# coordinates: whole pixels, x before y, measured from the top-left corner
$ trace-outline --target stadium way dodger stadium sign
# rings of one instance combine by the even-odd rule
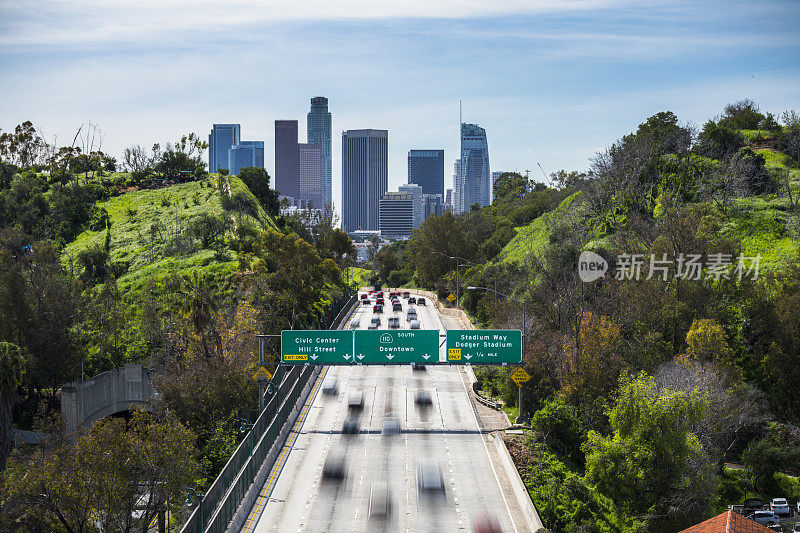
[[[517,364],[522,362],[522,335],[520,330],[448,330],[446,342],[448,362],[467,364]]]

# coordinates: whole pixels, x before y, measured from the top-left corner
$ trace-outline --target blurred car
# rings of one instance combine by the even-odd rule
[[[375,303],[377,304],[373,307],[373,312],[376,313],[383,313],[383,305],[379,304]]]
[[[342,429],[342,433],[350,435],[357,434],[360,430],[358,418],[354,417],[347,417],[343,423]]]
[[[394,312],[401,311],[402,311],[402,305],[400,302],[396,302],[392,304],[392,309]]]
[[[399,328],[400,326],[400,322],[398,317],[389,317],[388,322],[388,327],[391,328]]]
[[[476,533],[503,533],[496,518],[487,514],[481,514],[473,521],[473,531]]]
[[[431,495],[444,494],[445,490],[444,481],[441,468],[437,460],[425,459],[419,463],[417,470],[417,481],[418,489],[421,493]]]
[[[416,297],[414,296],[410,296],[408,299],[408,303],[411,304],[415,304],[416,302]]]
[[[348,398],[348,408],[355,410],[362,409],[364,402],[364,397],[363,390],[358,389],[351,392]]]
[[[410,329],[420,329],[420,324],[418,320],[414,319],[411,319],[413,320],[410,320]]]
[[[774,498],[771,502],[770,509],[777,515],[784,515],[788,516],[792,513],[790,507],[786,498]]]
[[[360,326],[360,321],[357,317],[350,322],[350,328],[353,329],[358,329]]]
[[[323,467],[322,477],[326,480],[343,480],[346,474],[346,468],[345,455],[338,452],[330,452],[326,458]]]
[[[369,300],[362,300],[362,304],[365,306],[373,305],[372,304],[370,300]]]
[[[410,297],[410,293],[409,291],[405,291],[402,293],[402,297],[407,299],[408,298]]]
[[[418,390],[415,395],[415,403],[419,405],[432,405],[432,400],[431,396],[429,392],[425,390]]]
[[[774,512],[770,510],[766,510],[762,511],[757,511],[747,517],[750,518],[754,521],[762,525],[780,524],[780,519]]]
[[[384,435],[391,435],[400,433],[400,427],[399,420],[395,417],[391,416],[383,419],[381,433]]]
[[[412,308],[407,311],[407,318],[409,321],[412,320],[416,320],[417,318],[417,314],[416,310]]]
[[[391,500],[389,488],[387,483],[373,483],[370,488],[370,492],[368,513],[369,519],[378,520],[385,520],[391,515]]]
[[[412,370],[415,371],[425,371],[426,369],[426,365],[419,363],[414,362],[413,364],[412,362]]]
[[[322,391],[324,395],[335,395],[337,392],[337,381],[335,377],[329,377],[324,380],[322,387]]]
[[[417,300],[417,304],[425,306],[426,305],[426,301],[424,297],[419,297]]]

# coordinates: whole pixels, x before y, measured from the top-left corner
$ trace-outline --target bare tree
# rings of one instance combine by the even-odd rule
[[[769,414],[766,409],[766,401],[762,393],[754,387],[742,381],[725,369],[711,363],[701,363],[685,364],[672,361],[658,368],[654,376],[657,386],[664,391],[680,391],[703,396],[708,403],[708,411],[705,417],[692,428],[708,452],[713,455],[718,472],[722,471],[726,457],[740,448],[763,426]]]

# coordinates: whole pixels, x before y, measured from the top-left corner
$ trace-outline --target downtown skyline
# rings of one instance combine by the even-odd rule
[[[326,95],[332,115],[333,201],[341,198],[341,131],[368,127],[389,130],[389,190],[406,182],[407,150],[437,147],[445,150],[445,189],[459,150],[458,100],[463,99],[463,122],[478,124],[488,132],[492,169],[517,170],[543,182],[537,163],[547,172],[587,169],[590,157],[637,127],[643,118],[667,109],[698,126],[721,111],[726,103],[749,97],[770,113],[800,108],[800,39],[793,24],[800,12],[797,2],[766,2],[753,18],[751,4],[743,1],[694,4],[672,1],[640,5],[609,0],[583,1],[565,7],[555,2],[501,2],[490,4],[450,1],[434,5],[418,2],[397,5],[320,3],[313,9],[277,4],[266,10],[260,3],[242,2],[235,10],[202,1],[189,11],[185,4],[138,0],[113,12],[101,2],[15,3],[0,0],[0,75],[6,81],[0,114],[4,131],[30,119],[49,139],[68,144],[78,126],[91,120],[105,132],[103,150],[118,156],[127,145],[173,142],[188,131],[203,135],[213,123],[240,123],[249,137],[274,147],[274,120],[291,117],[300,121],[299,139],[304,139],[309,97]],[[265,149],[265,167],[274,172],[273,150]],[[81,20],[70,32],[60,20]],[[47,79],[49,83],[30,86],[29,79]],[[374,39],[374,47],[359,46],[366,39]]]

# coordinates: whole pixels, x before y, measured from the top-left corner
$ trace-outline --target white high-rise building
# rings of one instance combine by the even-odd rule
[[[423,191],[422,185],[414,184],[404,184],[399,187],[397,191],[409,194],[412,196],[412,226],[414,229],[419,228],[424,220]]]

